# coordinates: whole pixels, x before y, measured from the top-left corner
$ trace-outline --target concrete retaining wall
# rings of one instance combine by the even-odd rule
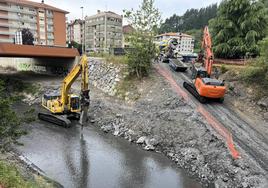
[[[9,68],[13,69],[17,71],[31,71],[39,73],[48,74],[66,74],[68,71],[79,58],[74,59],[60,58],[18,58],[4,57],[0,57],[0,66],[4,68]]]
[[[115,64],[107,62],[105,62],[105,60],[101,58],[94,58],[90,57],[89,60],[89,73],[90,83],[94,86],[111,96],[115,95],[117,91],[116,88],[118,84],[123,79],[127,76],[126,66],[124,66],[119,64]]]

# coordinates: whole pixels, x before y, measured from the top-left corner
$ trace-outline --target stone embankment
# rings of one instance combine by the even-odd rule
[[[89,61],[89,75],[90,83],[95,87],[106,93],[111,96],[115,95],[117,91],[117,86],[119,82],[127,76],[126,66],[125,66],[121,64],[116,64],[108,63],[104,60],[106,59],[98,58],[90,58]]]

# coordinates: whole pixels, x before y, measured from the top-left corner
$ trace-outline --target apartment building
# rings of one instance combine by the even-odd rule
[[[68,12],[46,4],[43,1],[39,3],[26,0],[0,0],[0,42],[10,43],[14,43],[14,37],[16,32],[24,28],[28,28],[33,33],[34,37],[34,44],[39,45],[45,45],[66,46],[66,16],[65,16]]]
[[[130,46],[129,38],[131,33],[134,32],[134,28],[130,25],[127,25],[123,26],[123,48],[129,48]]]
[[[91,16],[87,16],[85,19],[85,32],[85,45],[86,51],[102,51],[107,52],[112,48],[121,48],[123,39],[122,24],[123,19],[122,16],[110,11],[106,11],[104,12],[98,11],[96,15]]]
[[[176,38],[178,41],[178,45],[177,50],[182,54],[193,53],[194,49],[194,37],[191,37],[193,36],[182,33],[166,33],[159,35],[155,37],[157,43],[158,42],[159,42],[167,40],[171,38]]]
[[[67,28],[67,38],[68,42],[74,41],[80,44],[84,44],[84,33],[85,21],[80,19],[75,19],[77,20],[71,21],[72,22],[68,23]]]

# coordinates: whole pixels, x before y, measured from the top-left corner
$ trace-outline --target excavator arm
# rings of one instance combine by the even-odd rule
[[[204,65],[207,72],[209,76],[210,76],[212,72],[212,68],[214,61],[214,55],[212,49],[212,42],[208,27],[207,25],[204,29],[203,39],[202,44],[202,49],[203,49],[205,54],[204,55]]]
[[[65,106],[66,105],[68,104],[68,97],[69,91],[72,85],[81,73],[81,92],[82,96],[86,95],[86,92],[88,96],[88,84],[89,80],[88,75],[88,63],[87,65],[88,60],[86,56],[84,55],[81,59],[79,63],[75,65],[69,74],[67,75],[63,81],[61,89],[61,104]]]

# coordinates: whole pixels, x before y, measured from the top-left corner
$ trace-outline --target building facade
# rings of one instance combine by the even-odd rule
[[[32,33],[34,37],[34,44],[39,45],[65,46],[66,46],[66,16],[65,16],[68,12],[46,4],[42,0],[42,3],[38,3],[25,0],[19,0],[21,1],[13,0],[2,0],[0,3],[0,42],[10,43],[14,43],[15,33],[20,30],[24,28],[28,28]]]
[[[83,20],[77,19],[73,21],[72,20],[69,24],[68,22],[67,29],[67,38],[68,42],[74,41],[79,44],[84,44],[84,33],[85,21]]]
[[[123,19],[122,16],[110,11],[104,11],[106,12],[97,11],[99,12],[95,15],[91,16],[85,18],[85,47],[87,52],[92,51],[103,51],[107,52],[112,48],[122,48],[123,35],[122,28],[122,23]]]
[[[123,26],[123,48],[130,48],[130,44],[129,39],[131,33],[134,32],[134,28],[130,25],[127,25]]]
[[[182,33],[164,33],[166,34],[162,34],[155,37],[157,43],[158,42],[159,42],[167,40],[171,38],[176,38],[178,41],[178,45],[177,50],[182,54],[193,53],[194,51],[194,43],[195,41],[193,36]]]

